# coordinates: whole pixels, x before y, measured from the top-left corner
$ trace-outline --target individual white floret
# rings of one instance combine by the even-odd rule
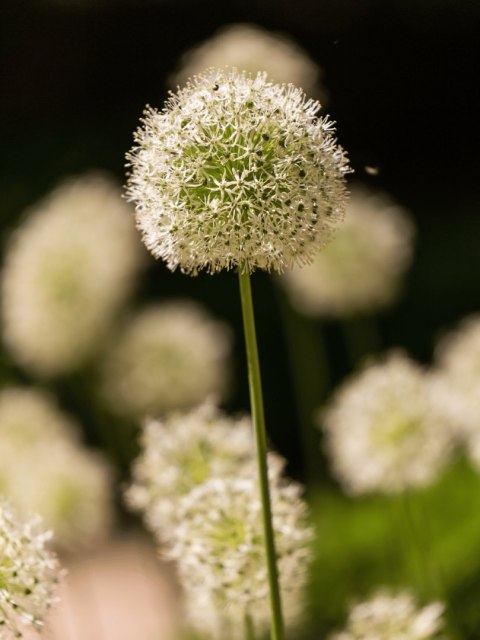
[[[227,363],[231,344],[231,336],[227,325],[214,319],[199,305],[190,301],[179,301],[148,307],[137,313],[118,336],[115,344],[105,357],[102,386],[104,395],[113,412],[143,417],[163,414],[170,411],[190,408],[201,402],[210,394],[222,395],[226,390],[228,379]]]
[[[346,628],[343,632],[335,633],[330,636],[330,640],[427,640],[440,639],[440,633],[444,626],[443,614],[445,607],[441,602],[433,602],[423,607],[419,606],[413,597],[407,590],[394,594],[384,591],[379,591],[368,600],[355,604],[349,612]]]
[[[297,267],[284,275],[283,280],[294,304],[301,312],[311,315],[342,316],[368,312],[390,305],[398,296],[403,275],[412,258],[414,228],[408,213],[385,194],[370,191],[356,185],[352,190],[346,213],[345,222],[339,229],[331,243],[321,252],[316,255],[312,264],[301,268]]]
[[[235,70],[212,70],[193,78],[177,95],[172,95],[161,112],[148,108],[135,137],[136,145],[129,154],[128,196],[136,205],[137,222],[145,243],[155,257],[164,259],[170,269],[180,268],[184,272],[194,274],[203,269],[211,272],[237,267],[249,272],[259,268],[281,272],[295,264],[306,264],[328,240],[343,218],[346,190],[344,177],[348,170],[344,152],[335,142],[332,123],[328,119],[316,117],[319,106],[292,85],[282,86],[273,84],[261,73],[253,77]]]
[[[173,545],[167,551],[167,556],[176,561],[185,591],[187,614],[192,625],[213,638],[245,638],[245,615],[250,615],[257,637],[262,637],[270,625],[269,592],[264,543],[261,505],[256,477],[253,473],[249,478],[213,478],[195,488],[179,502],[179,521]],[[310,556],[309,543],[313,534],[306,524],[307,508],[300,496],[301,490],[298,484],[285,484],[278,479],[271,483],[271,495],[278,568],[286,623],[290,626],[297,623],[301,615]]]
[[[364,370],[353,376],[340,387],[321,419],[326,438],[326,447],[336,476],[349,493],[358,494],[374,491],[385,493],[400,492],[408,488],[422,487],[434,481],[452,458],[453,440],[451,420],[444,413],[441,400],[438,396],[429,376],[423,369],[400,352],[393,352],[383,360],[369,364]]]
[[[56,601],[55,590],[61,574],[57,560],[47,546],[51,534],[42,530],[39,518],[33,518],[23,521],[16,516],[5,502],[0,502],[0,637],[5,640],[21,637],[27,628],[42,629],[44,617],[47,611]]]
[[[291,83],[303,89],[307,95],[318,97],[320,69],[304,50],[290,38],[282,34],[273,33],[252,24],[237,23],[224,26],[211,37],[185,53],[181,58],[176,72],[171,79],[171,85],[184,85],[191,76],[198,74],[211,67],[221,68],[227,66],[254,74],[264,71],[271,81],[281,84]]]
[[[2,308],[4,341],[17,361],[37,374],[48,376],[68,373],[84,362],[94,351],[105,335],[132,286],[142,255],[129,206],[122,200],[120,189],[109,179],[100,175],[88,175],[64,183],[33,208],[11,238],[7,250],[2,279]]]

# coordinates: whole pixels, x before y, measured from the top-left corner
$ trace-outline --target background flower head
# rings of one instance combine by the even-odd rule
[[[401,284],[401,278],[412,258],[413,224],[407,212],[384,194],[367,190],[357,185],[353,187],[344,223],[338,230],[332,242],[321,252],[316,255],[312,264],[301,268],[296,268],[286,273],[283,280],[294,304],[301,311],[311,315],[342,316],[371,311],[391,304],[398,295]]]
[[[103,457],[87,448],[81,443],[79,426],[57,406],[52,397],[40,390],[12,387],[0,391],[0,494],[7,497],[21,514],[39,513],[47,527],[55,530],[55,547],[73,552],[96,543],[108,533],[113,517],[112,494],[112,472]]]
[[[410,487],[422,487],[432,482],[451,459],[453,444],[452,425],[436,395],[436,387],[431,385],[429,375],[401,352],[393,352],[382,361],[371,363],[344,383],[336,393],[330,404],[320,418],[326,437],[326,446],[335,474],[349,493],[358,494],[371,491],[394,493]]]
[[[137,313],[118,336],[111,350],[106,353],[102,376],[103,394],[113,412],[140,417],[162,415],[170,411],[190,408],[201,402],[210,394],[223,395],[228,382],[227,364],[231,342],[230,331],[226,325],[214,319],[198,304],[185,300],[147,307]]]
[[[65,182],[31,210],[22,224],[11,237],[6,256],[2,278],[2,312],[4,341],[17,361],[37,374],[50,376],[68,373],[84,362],[103,339],[121,305],[130,291],[141,260],[141,244],[137,239],[130,208],[122,199],[120,190],[115,183],[105,176],[92,174]]]
[[[384,590],[376,593],[369,599],[352,606],[349,613],[346,628],[343,632],[336,633],[330,636],[330,640],[428,640],[439,639],[444,626],[443,614],[445,606],[439,602],[434,602],[422,607],[417,604],[412,594],[407,591],[403,591],[395,594]]]
[[[128,156],[131,169],[128,181],[128,196],[136,204],[137,222],[147,246],[156,257],[164,259],[171,270],[180,267],[182,271],[194,274],[203,269],[213,272],[234,267],[252,271],[258,268],[282,272],[296,263],[307,263],[315,252],[325,244],[343,217],[345,197],[344,175],[348,170],[344,152],[334,141],[332,123],[325,118],[317,118],[318,103],[307,99],[300,89],[272,84],[262,73],[254,77],[232,70],[211,70],[192,79],[186,87],[171,97],[163,111],[148,109],[135,137],[136,145]]]
[[[244,622],[246,613],[251,616],[256,632],[259,636],[267,630],[270,622],[268,602],[269,596],[259,489],[255,476],[247,478],[213,478],[193,489],[179,504],[179,522],[173,543],[166,551],[168,557],[177,561],[180,575],[185,590],[187,613],[192,624],[215,638],[244,637]],[[307,508],[300,496],[300,486],[294,483],[289,484],[277,480],[271,484],[272,507],[280,583],[284,604],[284,612],[287,624],[295,624],[301,614],[310,556],[309,545],[312,533],[307,524]]]
[[[170,80],[173,85],[184,85],[191,76],[198,74],[209,68],[233,67],[254,74],[264,71],[270,80],[277,83],[291,83],[303,89],[307,95],[318,97],[320,69],[304,50],[290,38],[282,34],[273,33],[253,24],[236,23],[224,26],[210,38],[182,55],[176,72]]]
[[[38,517],[22,521],[3,500],[0,504],[0,620],[1,638],[6,640],[21,637],[26,628],[31,627],[37,630],[42,630],[45,613],[56,602],[55,589],[61,574],[56,557],[48,549],[47,544],[51,534],[43,530]]]

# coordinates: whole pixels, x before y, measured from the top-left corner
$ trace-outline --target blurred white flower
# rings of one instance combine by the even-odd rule
[[[395,493],[413,487],[421,487],[433,482],[452,458],[453,441],[451,421],[442,409],[442,401],[427,372],[400,352],[394,352],[381,361],[369,364],[363,371],[353,376],[340,387],[321,419],[326,437],[326,446],[335,474],[349,493],[356,494],[372,491]]]
[[[210,394],[220,395],[225,392],[229,377],[227,364],[231,343],[231,335],[227,325],[214,319],[199,305],[191,301],[178,301],[161,305],[151,306],[137,313],[116,340],[110,352],[106,354],[102,378],[103,394],[113,412],[140,417],[158,415],[174,410],[191,408],[201,402]]]
[[[436,380],[443,398],[444,411],[448,414],[455,425],[460,439],[464,441],[469,456],[480,471],[480,315],[474,315],[463,320],[457,329],[445,336],[439,343],[436,350],[437,376]]]
[[[171,85],[184,85],[190,77],[198,74],[211,67],[233,67],[254,75],[262,71],[266,72],[269,80],[279,84],[291,83],[301,88],[309,96],[318,97],[326,92],[319,85],[321,72],[319,67],[298,44],[285,35],[273,33],[253,24],[238,23],[224,26],[210,38],[182,55],[177,70],[170,80]]]
[[[213,478],[195,488],[178,503],[179,515],[174,544],[166,550],[167,557],[177,561],[180,575],[185,591],[187,614],[192,625],[214,638],[245,638],[245,615],[249,615],[254,625],[256,637],[260,637],[268,630],[270,619],[268,581],[263,536],[262,513],[257,477],[253,474],[248,478]],[[310,555],[309,544],[313,533],[306,524],[307,508],[300,496],[301,488],[296,483],[288,484],[277,481],[271,483],[272,508],[278,566],[286,624],[291,625],[297,623],[301,613]]]
[[[61,375],[70,372],[91,356],[109,328],[117,312],[131,290],[141,259],[141,244],[137,237],[130,207],[122,200],[120,189],[109,179],[100,175],[88,175],[66,182],[58,187],[34,208],[13,235],[7,250],[2,280],[2,307],[4,340],[15,359],[24,366],[43,376]]]
[[[282,280],[297,310],[310,315],[343,316],[370,311],[384,307],[394,302],[400,290],[402,277],[412,258],[414,229],[412,221],[406,210],[393,202],[387,195],[356,186],[352,190],[346,213],[345,222],[338,230],[333,240],[324,250],[316,255],[311,265],[295,268],[284,275]]]
[[[334,230],[343,219],[346,195],[345,174],[349,171],[344,151],[336,144],[331,121],[317,117],[319,105],[293,86],[271,84],[263,73],[254,77],[234,71],[210,69],[205,75],[195,76],[177,95],[172,94],[163,111],[147,108],[141,126],[135,134],[135,145],[128,157],[131,169],[128,180],[128,196],[136,205],[137,222],[146,245],[155,257],[164,259],[171,271],[178,267],[185,273],[195,274],[204,269],[211,273],[237,267],[250,272],[258,268],[280,272],[296,264],[305,264],[330,238]]]
[[[32,627],[38,630],[42,629],[46,612],[56,602],[55,589],[61,575],[57,559],[47,547],[51,534],[42,530],[40,520],[34,517],[22,522],[5,502],[0,502],[0,637],[5,640],[21,637],[26,628]]]
[[[444,626],[443,615],[445,607],[441,602],[433,602],[423,607],[419,607],[412,595],[406,591],[395,594],[384,591],[379,591],[368,600],[355,604],[350,610],[345,631],[330,635],[330,640],[427,640],[440,639],[439,634]]]
[[[36,389],[6,388],[0,392],[0,493],[8,498],[18,511],[25,514],[35,512],[40,514],[46,526],[55,531],[55,546],[64,550],[75,551],[97,542],[107,534],[113,516],[111,471],[101,456],[87,449],[81,444],[77,425],[58,408],[50,397]]]
[[[127,502],[132,508],[144,511],[146,520],[150,528],[161,537],[168,537],[178,518],[178,500],[198,485],[213,477],[232,476],[255,470],[254,449],[250,419],[246,417],[235,419],[226,417],[209,401],[187,413],[175,413],[161,421],[147,421],[142,434],[142,452],[133,465],[133,483],[126,493]]]

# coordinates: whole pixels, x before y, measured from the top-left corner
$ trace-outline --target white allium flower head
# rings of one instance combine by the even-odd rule
[[[2,307],[4,339],[12,354],[22,365],[43,376],[59,375],[70,372],[90,356],[109,328],[119,308],[130,291],[141,259],[141,245],[138,241],[129,206],[122,200],[120,188],[108,178],[101,175],[92,174],[65,182],[30,211],[24,222],[13,235],[7,250],[2,280]]]
[[[177,522],[178,500],[197,486],[212,477],[235,476],[247,469],[251,472],[254,461],[254,447],[250,420],[247,416],[236,419],[228,417],[219,411],[210,400],[186,413],[174,413],[162,420],[146,420],[141,439],[142,451],[133,466],[133,483],[126,493],[127,502],[133,508],[144,512],[148,526],[161,537],[168,537]]]
[[[389,354],[384,360],[368,364],[363,371],[354,375],[342,385],[321,417],[326,437],[326,446],[335,474],[348,492],[354,494],[376,491],[383,493],[396,493],[406,489],[425,486],[434,481],[451,459],[453,446],[451,422],[442,410],[442,403],[428,373],[400,351]]]
[[[230,352],[231,336],[229,328],[223,323],[214,319],[199,305],[192,301],[183,300],[148,307],[137,313],[116,340],[115,344],[105,358],[102,387],[105,398],[113,411],[134,416],[160,415],[174,410],[191,408],[201,402],[210,394],[222,395],[225,391],[228,381],[227,361]]]
[[[170,269],[180,268],[183,272],[194,274],[203,269],[213,272],[234,267],[250,272],[258,268],[282,272],[296,263],[305,265],[327,241],[343,218],[346,187],[344,177],[348,169],[344,152],[335,142],[332,122],[316,115],[320,105],[292,85],[274,85],[261,72],[255,77],[232,70],[212,70],[193,78],[177,95],[172,94],[163,111],[148,108],[135,137],[136,145],[128,156],[131,170],[128,181],[128,197],[136,203],[137,223],[147,246],[156,257],[164,259]]]
[[[443,615],[445,607],[441,602],[434,602],[422,607],[418,605],[411,593],[404,591],[394,594],[384,591],[380,591],[367,600],[356,604],[350,610],[345,631],[332,634],[329,640],[427,640],[440,639],[440,633],[444,626]]]
[[[55,589],[61,575],[57,559],[47,547],[51,534],[42,530],[39,518],[34,518],[24,521],[19,520],[6,503],[0,501],[0,637],[4,640],[21,637],[28,627],[42,630],[44,617],[48,609],[56,602]]]
[[[302,312],[312,315],[342,316],[371,311],[385,307],[394,301],[400,291],[402,276],[412,258],[414,227],[408,213],[385,194],[371,191],[356,185],[351,192],[351,198],[347,206],[345,222],[339,229],[333,241],[321,252],[316,255],[312,264],[302,268],[296,268],[285,274],[283,281],[295,306]]]
[[[466,444],[468,453],[476,466],[480,469],[480,315],[474,315],[464,319],[456,329],[445,336],[440,340],[436,350],[436,380],[439,387],[439,393],[443,393],[444,410],[450,416],[460,438]]]
[[[192,75],[196,75],[211,67],[221,68],[225,66],[232,67],[253,74],[264,71],[271,81],[281,84],[291,83],[303,89],[307,95],[318,97],[320,69],[302,48],[290,38],[282,34],[273,33],[253,24],[238,23],[224,26],[210,38],[184,54],[180,60],[179,68],[171,79],[172,85],[184,85]]]
[[[246,613],[251,616],[258,637],[267,631],[270,622],[268,581],[263,537],[262,510],[256,476],[252,474],[247,478],[213,478],[195,488],[179,502],[179,523],[175,533],[175,542],[167,551],[167,557],[177,561],[186,596],[186,605],[191,624],[214,638],[244,637],[244,621]],[[303,590],[306,583],[310,555],[309,544],[313,533],[306,523],[307,507],[302,499],[300,486],[294,483],[286,484],[278,479],[271,483],[272,508],[280,586],[283,597],[285,618],[288,625],[296,624],[302,612]]]
[[[112,485],[110,469],[101,457],[83,446],[80,442],[78,426],[58,408],[50,396],[38,390],[13,387],[4,389],[0,393],[0,494],[8,496],[22,514],[39,513],[47,527],[55,530],[55,545],[59,548],[73,550],[93,544],[107,533],[112,514]]]
[[[41,442],[47,442],[60,439],[68,439],[73,440],[77,438],[77,426],[73,420],[59,409],[53,397],[43,390],[24,387],[11,386],[0,389],[0,444],[10,443],[19,449],[31,447]]]

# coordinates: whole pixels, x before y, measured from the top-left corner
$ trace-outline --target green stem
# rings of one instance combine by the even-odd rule
[[[342,326],[347,350],[352,366],[356,367],[368,356],[379,352],[382,346],[382,342],[376,317],[372,314],[342,319]]]
[[[250,614],[246,612],[245,617],[245,640],[255,640],[255,632],[252,618]]]
[[[249,386],[253,425],[255,437],[260,490],[262,505],[262,513],[269,583],[272,623],[271,636],[272,640],[284,640],[284,633],[281,602],[272,518],[267,461],[267,445],[260,369],[250,279],[250,274],[239,269],[239,281],[248,368]]]

